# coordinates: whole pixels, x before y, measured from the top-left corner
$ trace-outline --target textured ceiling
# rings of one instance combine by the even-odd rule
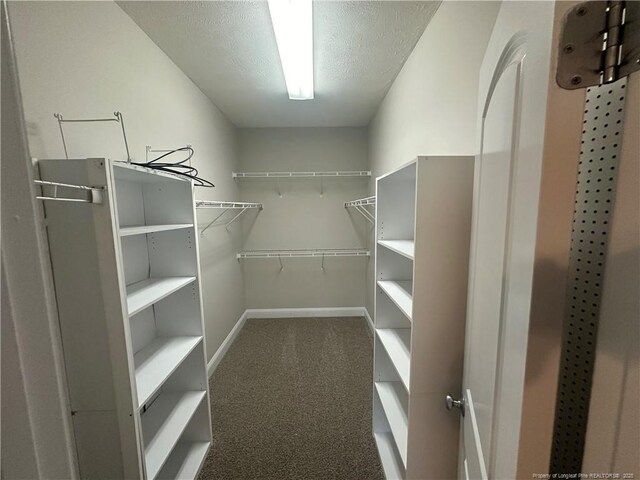
[[[439,5],[440,1],[315,1],[314,5],[314,67],[315,99],[306,101],[289,100],[266,1],[118,1],[119,5],[238,127],[331,126],[366,126]]]

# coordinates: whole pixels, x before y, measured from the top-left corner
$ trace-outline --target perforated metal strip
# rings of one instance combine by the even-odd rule
[[[610,224],[612,215],[622,134],[626,82],[625,78],[611,84],[588,88],[586,95],[582,140],[573,222],[568,285],[568,298],[563,335],[563,350],[561,359],[550,473],[580,473],[581,471],[588,416],[602,288]]]

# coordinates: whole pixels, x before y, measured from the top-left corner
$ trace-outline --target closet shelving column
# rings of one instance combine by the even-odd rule
[[[103,476],[155,479],[196,478],[211,444],[211,425],[204,339],[199,264],[192,183],[176,176],[104,159],[48,160],[38,162],[43,179],[104,186],[106,201],[99,205],[47,205],[48,229],[71,399],[81,474],[86,477]],[[96,443],[110,448],[98,448]]]
[[[459,418],[443,408],[446,393],[459,393],[461,386],[473,173],[473,157],[419,157],[406,165],[376,180],[376,255],[373,426],[374,437],[387,479],[452,478],[456,477]]]

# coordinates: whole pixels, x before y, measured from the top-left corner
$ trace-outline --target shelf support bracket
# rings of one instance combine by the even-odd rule
[[[228,209],[224,209],[222,213],[221,213],[217,216],[201,231],[201,235],[203,235],[205,231],[215,224],[216,221],[220,218],[227,212],[230,210]]]
[[[233,217],[230,221],[225,224],[225,228],[227,228],[238,218],[247,210],[247,208],[243,208],[238,214]]]

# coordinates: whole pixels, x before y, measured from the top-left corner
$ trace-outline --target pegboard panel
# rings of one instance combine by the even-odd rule
[[[593,373],[598,323],[609,232],[612,215],[623,126],[626,82],[625,78],[611,84],[588,88],[586,94],[583,126],[573,221],[570,253],[567,308],[564,321],[563,340],[550,471],[552,473],[577,473],[581,471]]]

